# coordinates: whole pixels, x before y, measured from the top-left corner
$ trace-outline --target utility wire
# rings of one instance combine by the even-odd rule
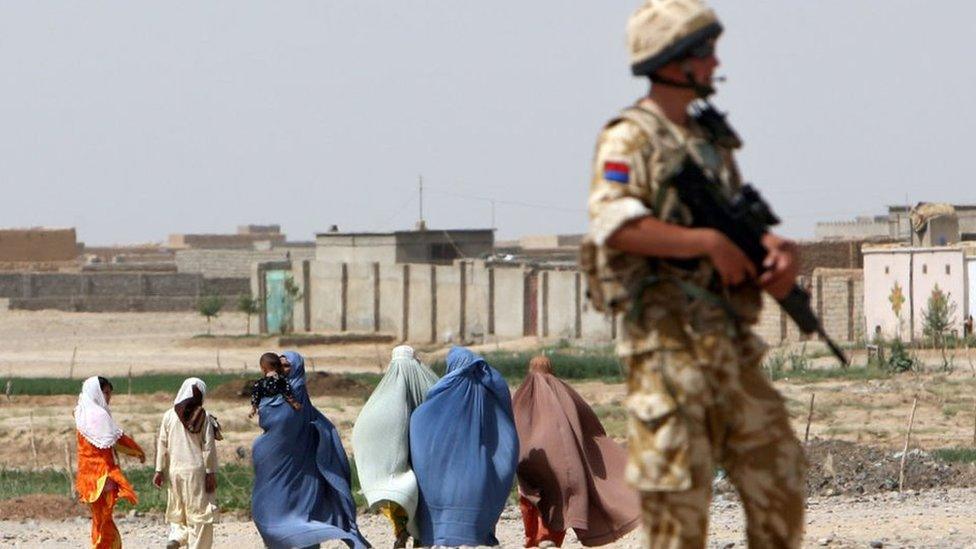
[[[436,193],[457,198],[472,200],[476,200],[501,204],[554,211],[558,211],[572,213],[584,213],[587,211],[582,208],[571,208],[510,200],[500,199],[496,199],[480,196],[470,195],[443,190],[437,187],[433,187],[428,184],[426,188]]]

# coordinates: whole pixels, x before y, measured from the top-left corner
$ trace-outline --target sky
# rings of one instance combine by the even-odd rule
[[[604,122],[646,92],[645,82],[630,76],[623,28],[637,1],[568,2],[551,0],[478,2],[357,0],[265,2],[235,0],[199,2],[0,2],[0,226],[75,226],[80,240],[92,245],[159,241],[176,232],[230,232],[245,223],[280,223],[292,240],[309,240],[334,224],[346,232],[410,229],[419,217],[418,177],[424,178],[424,217],[433,228],[498,227],[497,237],[586,231],[585,205],[594,140]],[[738,158],[745,178],[759,187],[785,222],[780,231],[796,238],[812,238],[815,222],[883,212],[886,205],[922,201],[976,202],[970,173],[976,123],[976,3],[899,0],[794,1],[717,0],[712,3],[727,28],[717,50],[726,80],[714,100],[746,141]]]

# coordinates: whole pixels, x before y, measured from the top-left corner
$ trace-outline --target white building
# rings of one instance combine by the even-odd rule
[[[962,335],[964,318],[976,313],[976,271],[976,245],[964,244],[938,247],[876,246],[863,248],[864,266],[864,300],[865,332],[871,340],[877,333],[886,338],[899,337],[904,340],[923,338],[923,318],[930,298],[936,290],[946,293],[954,313],[951,318],[953,329]]]

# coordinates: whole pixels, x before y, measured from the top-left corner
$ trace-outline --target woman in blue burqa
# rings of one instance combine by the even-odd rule
[[[464,348],[454,347],[447,356],[447,373],[429,391],[426,401],[417,408],[411,417],[410,434],[411,459],[420,489],[417,520],[422,542],[426,545],[460,546],[497,545],[495,527],[511,491],[518,457],[518,439],[514,422],[510,391],[503,377],[481,357]]]
[[[342,540],[351,548],[358,549],[371,547],[359,531],[356,521],[356,510],[351,491],[349,463],[336,428],[310,401],[306,384],[303,358],[297,352],[287,352],[281,356],[294,397],[302,406],[296,411],[279,395],[262,399],[259,405],[259,423],[264,432],[253,443],[253,457],[255,476],[252,494],[252,514],[254,522],[266,545],[272,549],[319,547],[319,543],[329,540]]]

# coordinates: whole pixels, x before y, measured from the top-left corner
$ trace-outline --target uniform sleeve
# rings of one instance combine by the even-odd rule
[[[206,473],[216,473],[218,468],[217,455],[213,422],[208,414],[205,420],[203,443],[202,451]]]
[[[647,165],[644,159],[650,152],[647,140],[631,122],[622,121],[607,127],[599,137],[594,159],[589,199],[590,237],[597,246],[603,246],[608,238],[630,221],[653,214],[643,197],[648,195]]]
[[[157,440],[155,462],[155,471],[160,472],[165,472],[168,467],[168,450],[169,446],[168,435],[167,415],[164,414],[161,424]]]

